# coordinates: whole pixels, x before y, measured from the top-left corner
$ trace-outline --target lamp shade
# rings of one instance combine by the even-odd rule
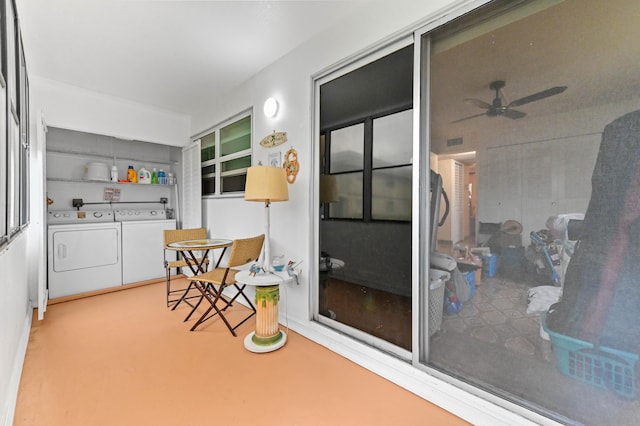
[[[248,169],[245,190],[245,201],[252,201],[275,202],[288,200],[288,185],[284,168],[272,166],[253,166]]]
[[[320,203],[333,203],[338,201],[337,183],[335,175],[320,175]]]

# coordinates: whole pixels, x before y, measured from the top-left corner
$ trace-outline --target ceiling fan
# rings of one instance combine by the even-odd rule
[[[567,86],[557,86],[526,96],[510,102],[507,101],[502,91],[505,86],[505,81],[499,80],[492,82],[489,87],[495,91],[495,97],[491,104],[477,99],[466,99],[464,101],[487,111],[481,113],[459,119],[452,122],[455,123],[478,117],[485,115],[489,117],[503,116],[512,119],[519,119],[525,117],[526,113],[510,108],[520,106],[552,96],[562,93],[567,89]]]

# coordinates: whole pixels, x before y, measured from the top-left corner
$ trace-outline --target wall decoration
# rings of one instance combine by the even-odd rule
[[[266,136],[260,141],[260,145],[267,148],[274,147],[282,144],[287,141],[287,132],[275,132],[275,129],[272,134]]]
[[[283,168],[286,170],[287,180],[289,184],[293,184],[299,171],[299,163],[297,159],[297,152],[292,148],[285,153],[284,160]]]
[[[103,195],[104,200],[109,201],[119,201],[120,199],[120,188],[106,187],[104,189],[104,197]]]
[[[281,167],[281,153],[279,150],[278,152],[270,154],[269,153],[268,165],[270,166]]]

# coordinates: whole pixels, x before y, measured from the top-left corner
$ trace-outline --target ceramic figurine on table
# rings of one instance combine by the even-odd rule
[[[260,266],[256,264],[252,264],[250,267],[250,275],[253,276],[254,276],[262,271],[262,269]]]

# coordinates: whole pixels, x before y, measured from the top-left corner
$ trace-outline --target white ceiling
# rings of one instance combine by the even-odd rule
[[[83,0],[17,0],[29,75],[58,81],[188,115],[195,114],[222,94],[241,84],[265,67],[350,13],[364,0],[286,1]]]
[[[29,75],[50,79],[185,114],[193,115],[310,38],[337,23],[368,0],[209,1],[163,0],[17,0]],[[494,27],[479,25],[470,34],[462,33],[432,57],[432,80],[439,83],[432,87],[432,103],[439,105],[432,113],[432,135],[441,140],[461,136],[503,123],[527,121],[481,117],[459,123],[451,121],[483,111],[463,101],[470,97],[490,103],[494,95],[489,88],[490,81],[506,80],[504,94],[512,100],[555,86],[569,86],[565,93],[518,108],[530,118],[638,97],[640,81],[637,62],[640,55],[640,24],[640,3],[636,0],[546,0],[533,4],[538,10],[523,8],[522,16],[505,15]]]

